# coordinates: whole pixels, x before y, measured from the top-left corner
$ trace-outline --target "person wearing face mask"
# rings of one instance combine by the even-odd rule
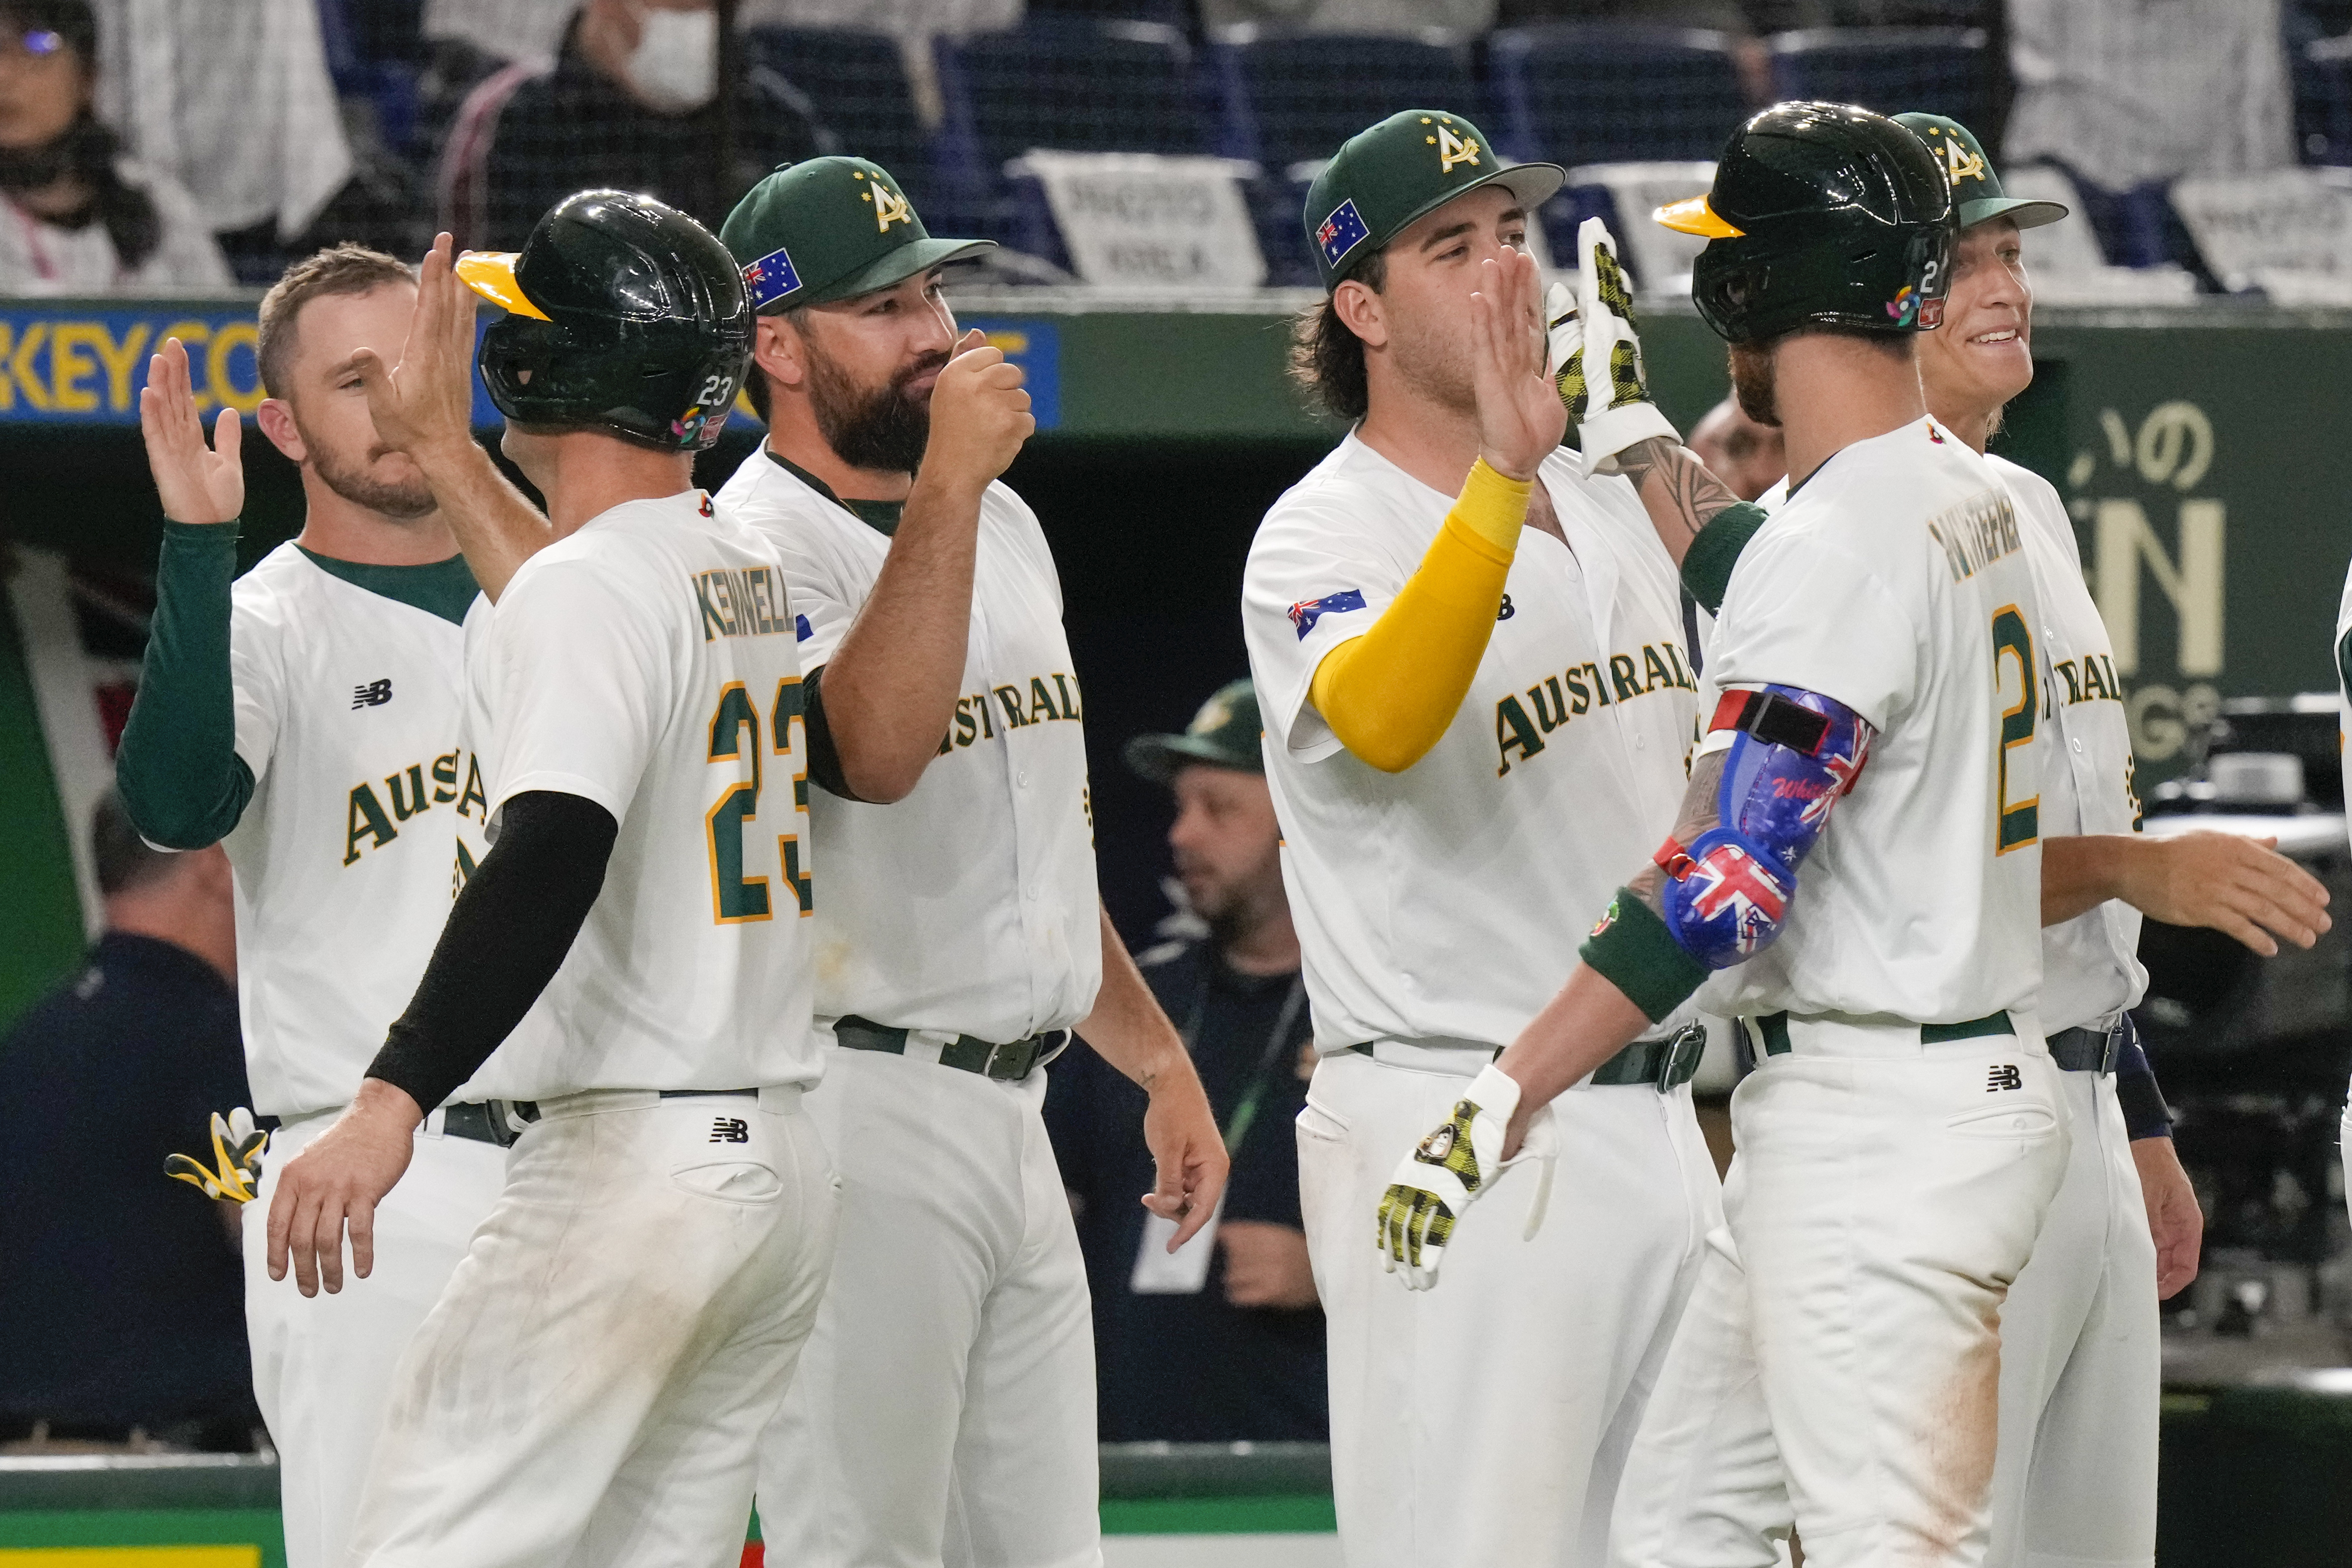
[[[227,287],[233,283],[226,264],[190,195],[171,179],[124,156],[119,136],[97,118],[91,104],[98,87],[98,26],[89,0],[11,0],[0,5],[0,294],[78,294]]]
[[[444,146],[438,179],[442,224],[463,246],[505,250],[518,248],[541,214],[581,184],[585,168],[608,185],[654,195],[716,229],[738,193],[768,169],[833,151],[833,141],[799,89],[765,66],[737,69],[730,105],[719,101],[719,16],[713,0],[587,0],[568,27],[553,66],[525,59],[481,82],[460,108]]]
[[[1265,774],[1255,690],[1245,678],[1225,685],[1204,702],[1183,734],[1137,736],[1124,749],[1129,767],[1172,793],[1177,813],[1167,835],[1186,909],[1205,930],[1162,943],[1139,955],[1140,972],[1187,1043],[1234,1162],[1225,1202],[1210,1227],[1172,1256],[1156,1244],[1167,1236],[1130,1198],[1150,1175],[1139,1090],[1094,1058],[1072,1057],[1054,1065],[1045,1112],[1086,1255],[1095,1314],[1100,1436],[1103,1441],[1327,1440],[1325,1331],[1300,1211],[1295,1123],[1312,1069],[1312,1027],[1279,858],[1280,834]]]

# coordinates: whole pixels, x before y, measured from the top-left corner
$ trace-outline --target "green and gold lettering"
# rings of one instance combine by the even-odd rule
[[[2087,658],[2083,661],[2084,681],[2084,700],[2113,696],[2116,694],[2108,690],[2102,676],[2097,659]]]
[[[1645,644],[1643,649],[1644,674],[1643,693],[1653,691],[1662,685],[1671,688],[1678,685],[1672,672],[1654,646]]]
[[[730,634],[730,627],[720,605],[714,602],[712,595],[712,572],[698,573],[693,580],[701,619],[702,632],[706,642],[713,641],[715,637]]]
[[[472,816],[470,807],[476,804],[481,805],[483,821],[487,821],[488,816],[486,791],[479,770],[478,758],[469,752],[467,756],[467,779],[456,810],[459,816]]]
[[[953,745],[961,747],[969,747],[979,734],[979,725],[972,712],[972,699],[967,696],[958,698],[954,719]]]
[[[360,858],[362,849],[381,847],[396,838],[396,831],[369,784],[362,782],[353,788],[350,794],[347,819],[347,852],[342,862],[345,866],[353,863]],[[363,835],[373,841],[363,845],[361,841]]]
[[[433,798],[434,804],[446,803],[457,800],[457,768],[460,754],[453,751],[435,758],[432,764],[432,776],[436,783]]]
[[[1522,762],[1544,749],[1545,743],[1515,695],[1506,695],[1496,705],[1496,729],[1498,749],[1498,777],[1508,774],[1512,764],[1511,753],[1516,747]]]
[[[1008,728],[1023,727],[1027,721],[1024,718],[1021,694],[1017,687],[1007,685],[993,688],[993,693],[1008,719]]]
[[[404,821],[430,807],[425,786],[422,764],[413,764],[405,770],[406,789],[404,786],[404,775],[397,772],[385,779],[391,797],[393,812],[396,820]]]
[[[1546,683],[1528,688],[1528,694],[1534,705],[1536,721],[1543,732],[1548,734],[1567,721],[1567,715],[1557,678],[1548,678]],[[1547,704],[1545,694],[1547,685],[1550,693],[1550,702]]]
[[[1052,677],[1061,696],[1061,712],[1063,716],[1073,721],[1082,721],[1083,715],[1074,690],[1076,684],[1075,675],[1056,672]]]
[[[1563,675],[1570,696],[1568,713],[1571,716],[1581,716],[1591,709],[1590,695],[1581,676],[1582,665],[1567,670]]]
[[[1591,692],[1600,706],[1613,706],[1597,664],[1587,661],[1581,667],[1591,675]]]
[[[2074,660],[2059,662],[2053,666],[2064,682],[2069,691],[2069,704],[2077,704],[2084,700],[2081,682]]]
[[[1028,721],[1034,723],[1057,719],[1065,716],[1056,706],[1042,678],[1033,676],[1029,682],[1031,693]]]
[[[1633,658],[1629,654],[1620,653],[1610,656],[1610,674],[1616,698],[1622,701],[1642,694],[1637,682],[1637,674]]]

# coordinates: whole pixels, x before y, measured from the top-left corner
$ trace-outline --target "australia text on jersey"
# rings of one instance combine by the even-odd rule
[[[397,769],[383,777],[383,793],[379,797],[373,779],[362,779],[350,789],[348,800],[346,849],[341,864],[348,866],[360,861],[363,852],[377,850],[397,839],[400,825],[440,804],[455,802],[457,815],[486,823],[487,797],[478,759],[463,747]],[[474,870],[474,862],[461,836],[457,841],[454,885],[461,885]]]
[[[1945,551],[1955,582],[1964,581],[1979,570],[2023,548],[2019,525],[2011,502],[2004,491],[1991,490],[1970,497],[1927,521],[1928,533]]]
[[[972,745],[978,739],[995,739],[1000,730],[1008,730],[1057,720],[1082,721],[1083,714],[1076,675],[1066,672],[1055,672],[1048,675],[1032,675],[1024,687],[1017,683],[1001,685],[958,698],[953,727],[940,744],[939,756]]]
[[[1495,730],[1498,752],[1497,777],[1510,773],[1515,749],[1522,764],[1546,749],[1544,737],[1578,716],[1664,688],[1697,692],[1682,648],[1671,639],[1641,647],[1639,658],[1626,652],[1611,654],[1605,676],[1597,662],[1583,662],[1527,688],[1525,706],[1517,694],[1506,695],[1496,705]]]

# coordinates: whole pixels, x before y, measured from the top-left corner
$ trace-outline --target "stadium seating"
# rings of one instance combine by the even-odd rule
[[[1289,32],[1255,26],[1222,29],[1211,39],[1209,77],[1218,112],[1217,152],[1276,172],[1300,162],[1328,159],[1346,138],[1390,114],[1407,108],[1452,107],[1475,115],[1480,101],[1468,44],[1457,36],[1433,29],[1409,35],[1346,35]]]
[[[2296,140],[2303,162],[2316,164],[2352,165],[2352,35],[2313,38],[2291,49]]]
[[[1160,23],[1034,17],[1018,29],[935,39],[934,47],[943,112],[936,166],[940,180],[932,204],[949,217],[996,237],[1013,222],[1003,186],[1003,165],[1034,147],[1073,152],[1201,152],[1207,151],[1205,128],[1192,92],[1191,51],[1181,31]]]
[[[841,139],[843,146],[887,168],[919,207],[928,194],[932,170],[929,142],[915,104],[897,39],[885,35],[832,28],[761,27],[745,33],[747,57],[782,75],[811,99],[824,123]]]
[[[1488,44],[1490,131],[1517,161],[1549,160],[1565,165],[1712,159],[1748,112],[1727,36],[1715,32],[1638,25],[1565,24],[1497,31]]]
[[[1774,89],[1780,99],[1811,99],[1854,103],[1885,113],[1918,110],[1946,114],[1972,126],[1991,124],[1994,77],[1999,65],[1988,50],[1985,32],[1972,28],[1888,28],[1819,29],[1778,34],[1770,39]]]

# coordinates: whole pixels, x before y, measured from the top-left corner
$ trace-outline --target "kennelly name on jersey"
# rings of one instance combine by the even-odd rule
[[[459,748],[383,776],[384,796],[378,796],[372,779],[354,784],[349,794],[346,852],[341,863],[347,866],[359,862],[363,852],[380,849],[398,838],[398,826],[440,804],[456,802],[457,814],[487,825],[487,796],[478,761],[471,752]],[[461,835],[457,840],[454,886],[461,886],[476,865]],[[428,795],[426,781],[428,768],[433,785]]]
[[[1987,566],[2022,549],[2021,534],[2011,501],[2004,490],[1984,491],[1949,508],[1927,523],[1927,530],[1945,551],[1955,582],[1964,581]]]
[[[1001,714],[1003,730],[1059,720],[1083,721],[1076,675],[1057,671],[1047,676],[1030,676],[1025,691],[1019,684],[1003,684],[958,698],[953,728],[942,740],[939,754],[945,755],[954,748],[970,747],[978,739],[994,739],[999,732],[997,715]]]
[[[753,636],[793,632],[796,629],[788,610],[785,589],[770,567],[719,568],[697,573],[692,581],[700,614],[701,630],[707,643],[719,636]]]
[[[1496,705],[1495,730],[1498,753],[1497,777],[1510,773],[1515,749],[1522,764],[1546,749],[1543,736],[1591,711],[1636,698],[1663,687],[1695,692],[1698,689],[1681,646],[1669,640],[1642,646],[1639,657],[1622,652],[1610,655],[1606,677],[1596,662],[1586,661],[1526,689],[1528,705],[1522,705],[1517,694],[1505,695]]]

